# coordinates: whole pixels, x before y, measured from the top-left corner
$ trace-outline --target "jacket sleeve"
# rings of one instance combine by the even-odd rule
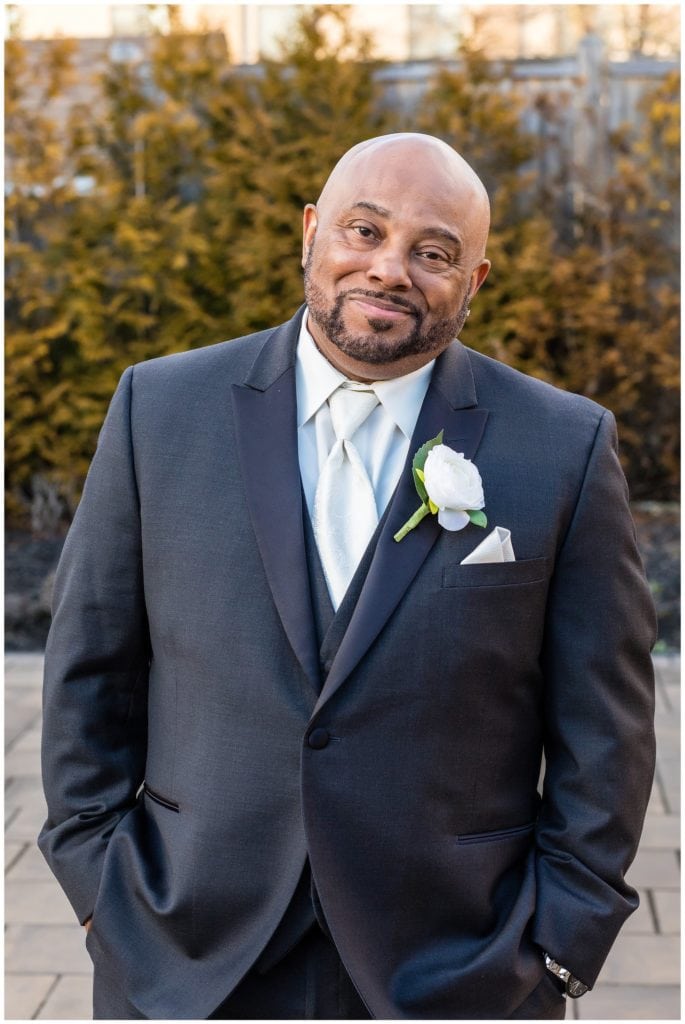
[[[137,791],[143,779],[146,750],[146,717],[149,644],[143,589],[139,506],[133,459],[130,412],[133,371],[131,367],[123,375],[109,409],[79,505],[56,572],[52,624],[46,648],[43,705],[42,773],[49,814],[37,842],[82,923],[92,914],[107,843],[118,822],[135,803]]]
[[[623,878],[635,855],[650,794],[655,762],[653,669],[650,654],[656,635],[655,612],[636,545],[625,480],[618,460],[615,424],[611,413],[605,412],[599,424],[574,513],[560,550],[550,590],[543,656],[545,695],[545,775],[537,838],[537,901],[532,939],[587,985],[592,986],[622,924],[639,903],[635,892]]]

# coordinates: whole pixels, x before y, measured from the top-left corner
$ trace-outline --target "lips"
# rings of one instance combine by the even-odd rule
[[[411,309],[396,304],[388,300],[372,297],[352,295],[348,297],[359,306],[366,316],[378,319],[398,320],[406,317],[415,315]]]

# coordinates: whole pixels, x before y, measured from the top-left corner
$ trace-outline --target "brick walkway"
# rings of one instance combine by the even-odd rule
[[[34,844],[46,812],[39,780],[40,686],[41,655],[8,655],[6,661],[6,877],[6,1019],[91,1019],[90,961],[83,944],[83,932]],[[594,991],[569,1005],[568,1018],[587,1019],[678,1019],[680,1015],[679,976],[679,790],[680,768],[679,745],[679,659],[657,656],[657,700],[658,770],[642,843],[629,877],[641,894],[641,908],[631,917],[617,941]]]

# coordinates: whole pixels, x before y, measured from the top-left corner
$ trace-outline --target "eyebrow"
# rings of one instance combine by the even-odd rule
[[[439,226],[430,226],[422,229],[421,234],[423,235],[440,237],[451,242],[461,251],[463,243],[460,237],[447,229]],[[391,215],[391,211],[370,201],[360,200],[353,204],[352,209],[357,208],[367,209],[383,218],[389,218]]]

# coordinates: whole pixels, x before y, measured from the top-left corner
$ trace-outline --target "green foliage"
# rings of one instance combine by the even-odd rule
[[[79,423],[64,423],[64,398],[73,384],[64,368],[68,358],[70,319],[65,293],[67,281],[65,240],[71,229],[70,207],[74,198],[71,185],[63,183],[67,154],[57,128],[42,112],[49,99],[65,86],[69,72],[70,45],[62,41],[52,50],[38,87],[38,103],[28,112],[23,97],[31,82],[22,46],[13,39],[6,43],[5,68],[5,115],[7,164],[11,187],[6,194],[6,395],[7,421],[6,462],[9,484],[9,512],[17,514],[24,510],[20,488],[38,472],[67,488],[72,476],[85,471],[85,465],[72,465],[71,435],[79,429]]]
[[[635,496],[669,497],[676,481],[678,276],[679,80],[665,79],[645,101],[643,130],[624,129],[612,138],[612,171],[601,192],[576,213],[571,233],[561,213],[565,182],[543,192],[530,168],[540,146],[520,129],[520,99],[502,83],[479,51],[463,49],[461,72],[440,71],[413,119],[384,107],[368,39],[352,30],[344,6],[306,7],[278,57],[249,70],[230,66],[221,35],[186,34],[181,27],[155,38],[144,63],[109,61],[101,80],[99,104],[71,109],[66,125],[49,116],[51,99],[63,97],[73,79],[72,44],[63,40],[46,48],[42,62],[29,65],[23,44],[13,38],[6,43],[6,390],[8,509],[11,522],[27,521],[33,494],[53,488],[69,517],[81,487],[110,395],[123,368],[136,361],[221,340],[281,322],[301,303],[301,216],[303,204],[315,200],[333,163],[355,142],[388,131],[418,128],[449,140],[477,168],[493,198],[490,277],[476,299],[463,341],[557,385],[588,394],[612,408],[619,418],[624,456]]]

